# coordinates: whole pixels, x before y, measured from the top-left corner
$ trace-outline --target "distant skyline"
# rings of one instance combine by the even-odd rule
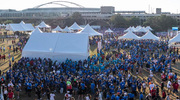
[[[54,1],[68,1],[76,3],[88,8],[88,7],[93,8],[100,8],[100,6],[114,6],[116,11],[145,11],[148,13],[155,13],[156,9],[157,8],[161,8],[163,13],[164,12],[179,13],[180,13],[180,8],[179,3],[180,5],[180,0],[3,0],[0,5],[0,9],[12,9],[21,10],[29,8],[32,8],[38,5],[49,2]],[[53,5],[48,5],[50,6],[45,6],[48,7],[56,7]],[[66,4],[70,6],[71,4],[64,3],[62,4]],[[61,7],[60,5],[59,7]]]

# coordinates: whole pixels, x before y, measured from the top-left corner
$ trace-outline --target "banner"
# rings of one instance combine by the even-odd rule
[[[98,50],[100,51],[102,47],[102,44],[100,40],[98,43]]]
[[[178,27],[172,27],[173,32],[174,31],[178,31]]]

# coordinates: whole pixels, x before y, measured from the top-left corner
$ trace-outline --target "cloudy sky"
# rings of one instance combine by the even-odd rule
[[[69,1],[74,2],[81,5],[85,7],[95,7],[99,8],[101,6],[114,6],[115,8],[115,10],[120,10],[120,11],[124,10],[127,11],[129,10],[134,11],[141,10],[141,11],[145,10],[147,12],[155,12],[155,9],[158,8],[162,8],[162,11],[165,12],[180,13],[180,0],[60,0],[63,1]],[[58,1],[56,0],[3,0],[0,4],[1,4],[0,9],[13,9],[20,10],[28,8],[31,8],[41,4],[53,1]],[[49,5],[45,7],[55,7],[55,5]],[[65,3],[61,3],[64,4],[65,4],[69,6],[73,6],[73,5]]]

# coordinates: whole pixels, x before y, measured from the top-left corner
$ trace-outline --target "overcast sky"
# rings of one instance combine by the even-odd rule
[[[158,8],[162,8],[162,11],[165,12],[180,13],[180,0],[60,0],[63,1],[70,1],[81,5],[85,7],[94,7],[99,8],[101,6],[114,6],[115,8],[115,10],[118,10],[123,11],[121,10],[129,11],[127,10],[135,11],[139,10],[149,12],[155,12],[155,9]],[[59,1],[57,0],[2,0],[0,4],[0,9],[11,9],[22,10],[28,8],[33,8],[35,6],[45,3],[53,1]],[[48,5],[50,6],[45,6],[48,7],[52,7],[56,5]],[[62,4],[67,4],[69,6],[73,6],[70,4],[64,3]]]

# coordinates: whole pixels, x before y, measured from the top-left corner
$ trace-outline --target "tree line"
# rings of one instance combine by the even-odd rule
[[[130,26],[136,26],[140,25],[145,26],[151,26],[154,30],[154,31],[158,32],[159,31],[168,31],[166,30],[173,28],[171,27],[176,27],[178,24],[176,19],[169,16],[164,15],[153,17],[148,18],[147,20],[143,21],[140,19],[136,17],[125,18],[119,14],[117,14],[112,16],[111,16],[110,20],[106,23],[108,23],[112,26],[110,27],[121,28],[128,28]],[[75,12],[70,16],[68,16],[65,20],[64,18],[64,22],[65,22],[63,26],[69,26],[73,24],[75,22],[76,22],[81,25],[85,24],[84,23],[84,20],[80,13],[79,12]],[[20,22],[20,20],[0,20],[0,22],[6,24]],[[30,23],[34,23],[36,22],[35,20],[32,22]],[[53,25],[52,22],[51,24]]]
[[[139,18],[133,17],[129,18],[125,18],[119,14],[115,14],[117,15],[113,15],[110,19],[110,23],[114,26],[113,27],[119,28],[118,27],[124,28],[128,28],[130,26],[135,26],[139,25],[146,26],[151,26],[154,30],[154,31],[158,32],[159,31],[168,31],[166,30],[173,28],[171,27],[176,27],[178,25],[176,19],[169,16],[164,15],[153,17],[148,18],[146,21],[142,22]]]

